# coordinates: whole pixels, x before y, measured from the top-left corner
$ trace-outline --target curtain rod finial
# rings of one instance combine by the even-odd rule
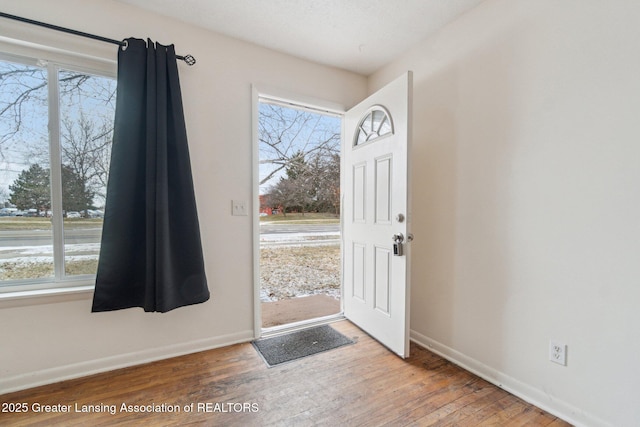
[[[183,60],[190,66],[194,65],[196,62],[196,60],[192,55],[188,54],[183,57]]]

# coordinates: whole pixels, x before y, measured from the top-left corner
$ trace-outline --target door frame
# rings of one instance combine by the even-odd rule
[[[254,338],[257,339],[266,335],[275,334],[341,319],[344,307],[342,297],[340,303],[340,314],[307,321],[298,322],[282,327],[270,328],[269,333],[263,333],[262,322],[262,309],[260,297],[260,219],[258,210],[260,205],[259,196],[259,141],[258,137],[259,125],[259,104],[260,98],[265,98],[285,104],[289,104],[319,112],[323,112],[343,116],[347,109],[344,105],[322,99],[301,95],[284,89],[261,85],[253,84],[251,88],[252,92],[252,184],[253,190],[250,216],[252,221],[252,242],[254,298],[253,320],[254,326]],[[341,252],[341,276],[343,268],[343,257]],[[341,295],[343,291],[343,281],[341,277]],[[342,211],[341,209],[340,222],[342,230]],[[343,166],[341,158],[341,184]],[[344,142],[344,134],[341,139],[341,147]]]

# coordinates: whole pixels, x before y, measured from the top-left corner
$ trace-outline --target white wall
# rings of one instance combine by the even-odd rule
[[[412,313],[412,337],[519,394],[579,424],[629,426],[640,423],[640,331],[640,41],[640,2],[629,0],[488,0],[371,77],[371,91],[408,69],[414,70],[414,219]],[[568,346],[568,365],[564,367],[547,361],[549,339],[563,340]]]
[[[32,305],[32,300],[21,301],[21,306],[0,306],[0,393],[64,378],[253,338],[252,217],[231,217],[231,199],[252,201],[252,84],[264,85],[349,106],[365,97],[367,81],[362,76],[310,63],[198,29],[174,20],[155,15],[112,1],[48,0],[0,0],[0,11],[118,39],[129,37],[151,38],[165,44],[174,43],[178,54],[193,54],[197,60],[196,66],[179,65],[207,274],[212,297],[207,303],[181,308],[166,314],[148,314],[139,309],[91,314],[91,293],[77,295],[70,301]],[[0,36],[20,39],[115,60],[117,47],[2,19],[0,23]]]
[[[637,119],[640,109],[640,3],[630,0],[489,0],[370,78],[371,91],[408,69],[414,70],[414,190],[413,295],[411,324],[414,338],[485,376],[579,424],[629,426],[640,420],[638,401],[639,367],[640,235],[640,132]],[[165,314],[147,314],[137,309],[90,315],[90,295],[80,295],[71,301],[0,308],[0,392],[66,377],[250,338],[253,333],[253,311],[251,219],[230,216],[231,199],[251,200],[251,83],[265,84],[351,106],[365,96],[366,80],[359,76],[313,64],[245,44],[107,0],[86,1],[0,0],[0,10],[116,38],[148,36],[163,43],[175,43],[178,54],[191,53],[199,60],[195,67],[180,67],[203,242],[212,300]],[[1,20],[0,36],[21,38],[114,59],[115,47]],[[568,367],[553,364],[546,359],[550,338],[568,343]],[[218,243],[231,247],[233,263]]]

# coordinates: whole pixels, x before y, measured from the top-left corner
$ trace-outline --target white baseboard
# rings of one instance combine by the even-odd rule
[[[7,393],[132,366],[183,355],[250,341],[254,339],[254,330],[247,330],[239,333],[151,349],[67,365],[0,379],[0,394]],[[530,403],[576,426],[610,427],[609,424],[575,407],[548,395],[542,391],[505,374],[430,338],[412,330],[410,340],[493,384]]]
[[[211,338],[150,349],[71,364],[0,379],[0,394],[7,393],[76,378],[160,360],[221,347],[253,340],[255,335],[252,329],[242,332]]]
[[[410,335],[412,341],[419,345],[512,394],[570,423],[575,426],[609,427],[610,424],[591,415],[582,410],[550,396],[542,391],[505,374],[472,358],[415,331],[411,330]]]

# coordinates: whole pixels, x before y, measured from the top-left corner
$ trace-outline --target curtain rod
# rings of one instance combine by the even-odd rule
[[[0,13],[0,17],[11,19],[59,31],[75,35],[92,39],[125,47],[127,45],[125,41],[116,40],[67,28],[33,20],[1,12]],[[193,56],[188,54],[184,56],[176,55],[176,59],[182,60],[189,65],[193,65],[197,62]]]

